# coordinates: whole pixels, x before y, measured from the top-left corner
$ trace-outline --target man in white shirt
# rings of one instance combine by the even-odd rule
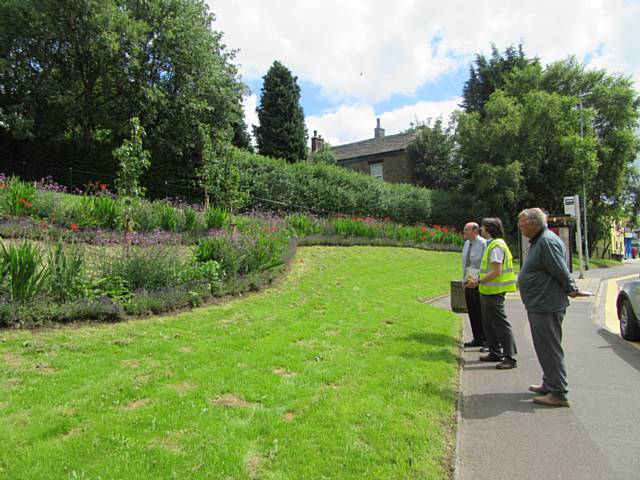
[[[479,290],[477,283],[475,287],[467,286],[468,281],[478,282],[481,262],[486,245],[486,241],[483,237],[479,235],[479,225],[474,222],[470,222],[465,225],[463,232],[463,236],[466,240],[462,251],[462,267],[463,277],[465,284],[465,298],[471,327],[473,335],[473,340],[464,343],[464,347],[482,347],[486,341],[485,335],[483,329]]]

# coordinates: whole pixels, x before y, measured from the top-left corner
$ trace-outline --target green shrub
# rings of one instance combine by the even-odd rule
[[[200,262],[216,261],[219,265],[221,278],[226,281],[239,275],[245,275],[266,270],[282,263],[282,259],[287,245],[287,241],[285,235],[263,235],[249,236],[241,234],[231,234],[221,231],[218,235],[201,240],[195,246],[193,250],[194,257]]]
[[[92,214],[96,225],[102,228],[110,229],[114,229],[117,227],[122,214],[121,208],[116,200],[107,194],[102,194],[91,197],[93,202],[92,209]]]
[[[122,320],[124,317],[124,309],[119,303],[105,297],[98,299],[82,299],[71,303],[67,303],[59,306],[53,318],[54,321],[59,322],[85,321],[90,320],[94,321],[113,322]]]
[[[194,307],[200,305],[202,301],[202,296],[207,293],[182,286],[152,291],[142,290],[137,292],[125,306],[126,313],[133,315],[158,314],[185,307]]]
[[[208,229],[212,229],[216,230],[224,228],[228,223],[230,218],[229,213],[225,210],[220,208],[214,207],[210,207],[204,211],[206,224]]]
[[[197,219],[198,221],[197,211],[190,207],[186,207],[183,212],[184,218],[184,230],[191,232],[195,231],[197,228]]]
[[[49,278],[49,291],[52,298],[59,303],[63,303],[86,295],[87,291],[87,281],[84,269],[84,258],[83,251],[78,245],[66,246],[59,240],[56,245],[49,251],[48,260]]]
[[[28,241],[26,241],[19,245],[15,245],[5,246],[4,243],[0,243],[0,252],[1,262],[4,266],[8,293],[11,301],[22,303],[28,302],[35,298],[43,289],[46,285],[49,271],[43,263],[41,253],[37,247]]]
[[[153,204],[155,215],[158,219],[159,226],[162,230],[167,231],[174,232],[178,230],[179,223],[178,216],[178,211],[171,205],[162,201],[155,201]]]
[[[214,260],[202,261],[195,260],[185,264],[180,274],[180,283],[192,287],[200,285],[205,287],[207,290],[212,292],[218,289],[220,285],[220,266],[218,262]]]
[[[343,236],[350,236],[368,238],[374,238],[378,236],[378,231],[375,225],[373,225],[364,220],[352,218],[337,218],[330,222],[336,234]]]
[[[386,183],[374,178],[337,166],[304,162],[290,164],[283,160],[268,158],[239,149],[231,149],[231,156],[237,164],[242,176],[242,188],[250,193],[251,199],[248,208],[285,210],[298,206],[321,214],[338,213],[361,216],[366,215],[378,218],[389,217],[397,221],[408,224],[419,222],[429,223],[431,214],[430,201],[431,192],[423,188],[407,185]]]
[[[230,236],[224,232],[219,235],[200,240],[194,247],[193,252],[194,256],[198,262],[204,263],[209,262],[216,262],[219,266],[221,277],[225,280],[238,274],[242,263],[243,252],[239,250]]]
[[[1,199],[3,204],[3,208],[9,215],[18,216],[27,215],[33,212],[33,204],[36,191],[35,184],[21,181],[17,176],[11,176],[5,181]]]
[[[154,213],[154,208],[152,204],[146,201],[139,199],[132,199],[129,208],[129,210],[133,224],[135,230],[146,232],[152,231],[159,228],[159,220]]]
[[[175,248],[155,246],[142,248],[133,248],[128,255],[107,259],[102,262],[101,272],[106,281],[103,281],[103,286],[126,286],[130,293],[140,289],[155,290],[177,285],[182,264],[178,252]]]
[[[320,227],[313,219],[306,215],[302,213],[298,213],[289,215],[285,219],[286,223],[293,231],[295,235],[301,236],[316,233],[320,231]]]
[[[59,221],[60,212],[64,211],[64,200],[61,194],[50,191],[38,191],[34,197],[33,206],[33,214],[37,217],[50,220],[48,222],[54,222]]]

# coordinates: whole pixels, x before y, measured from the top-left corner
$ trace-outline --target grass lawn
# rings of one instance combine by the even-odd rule
[[[456,314],[423,303],[424,299],[447,292],[459,269],[459,253],[430,252],[408,248],[356,247],[344,248],[302,247],[287,278],[278,287],[223,304],[176,315],[117,324],[0,332],[0,479],[186,479],[345,479],[449,479],[454,448],[459,322]]]

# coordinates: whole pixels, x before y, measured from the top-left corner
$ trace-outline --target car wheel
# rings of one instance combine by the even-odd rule
[[[619,318],[621,335],[624,339],[632,341],[640,340],[640,325],[628,299],[624,298],[622,302],[620,312],[620,316]]]

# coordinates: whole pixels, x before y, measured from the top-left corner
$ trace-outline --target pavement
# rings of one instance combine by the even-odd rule
[[[588,270],[577,282],[581,289],[594,292],[595,296],[573,299],[565,317],[563,328],[563,343],[568,376],[570,408],[552,408],[533,404],[531,400],[535,395],[527,391],[529,384],[540,383],[542,373],[534,352],[525,310],[517,293],[507,295],[506,310],[514,331],[518,349],[518,368],[502,371],[495,369],[495,364],[478,361],[478,348],[461,350],[461,377],[458,416],[457,458],[454,475],[454,480],[535,479],[601,479],[624,480],[640,478],[640,352],[640,345],[620,339],[615,304],[617,291],[623,282],[640,274],[640,260],[625,261],[621,267]],[[471,339],[467,314],[461,314],[465,339]],[[444,297],[433,303],[444,308],[450,308],[450,297]]]

